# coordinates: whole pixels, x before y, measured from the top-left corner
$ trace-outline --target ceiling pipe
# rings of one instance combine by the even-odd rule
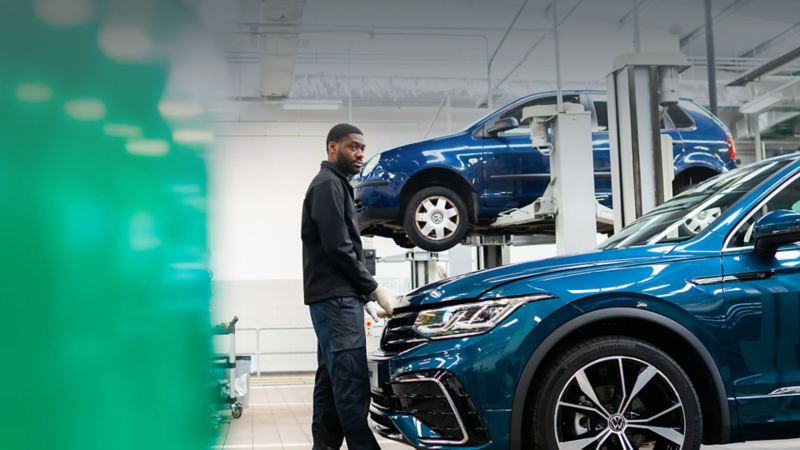
[[[506,30],[498,45],[488,60],[487,65],[487,101],[488,109],[493,110],[493,94],[491,74],[491,69],[495,58],[509,35],[524,9],[527,5],[529,0],[525,0],[518,10],[511,23]]]

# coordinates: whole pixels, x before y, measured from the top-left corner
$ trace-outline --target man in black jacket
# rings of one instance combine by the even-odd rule
[[[323,161],[319,172],[310,184],[304,201],[301,234],[303,245],[304,291],[305,303],[310,306],[311,317],[318,342],[318,367],[315,380],[312,429],[314,450],[339,449],[345,438],[350,450],[373,450],[379,447],[367,423],[370,394],[369,378],[366,357],[366,341],[364,327],[364,308],[367,300],[376,300],[389,316],[393,307],[393,296],[373,279],[365,264],[351,185],[348,178],[360,171],[363,164],[365,146],[363,133],[357,127],[347,124],[338,124],[331,129],[326,140],[328,161]],[[370,310],[378,309],[371,303]]]

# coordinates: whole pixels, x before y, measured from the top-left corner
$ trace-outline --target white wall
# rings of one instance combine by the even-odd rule
[[[216,148],[209,156],[211,210],[210,237],[215,294],[213,315],[216,321],[228,320],[234,315],[240,316],[240,328],[294,328],[281,331],[263,331],[260,350],[270,352],[309,352],[292,356],[279,355],[262,358],[262,370],[275,371],[313,370],[316,366],[315,343],[307,308],[303,303],[302,286],[302,249],[300,237],[301,207],[307,186],[319,169],[319,164],[325,157],[325,137],[332,124],[348,119],[344,112],[289,112],[274,108],[255,107],[248,114],[249,120],[218,123]],[[436,109],[431,108],[394,110],[381,109],[356,110],[352,122],[364,130],[368,156],[421,138]],[[377,280],[400,289],[408,286],[409,271],[406,263],[379,263],[377,270]],[[406,252],[388,239],[376,238],[365,243],[374,247],[380,256],[390,256]],[[453,111],[453,129],[462,127],[484,114],[485,110]],[[238,341],[239,351],[248,353],[256,351],[254,332],[243,332]],[[445,134],[448,122],[443,116],[430,136]]]

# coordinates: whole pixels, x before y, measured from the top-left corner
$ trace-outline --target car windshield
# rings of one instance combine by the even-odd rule
[[[600,246],[601,249],[609,249],[683,241],[690,239],[710,226],[736,202],[755,187],[792,161],[788,159],[760,163],[732,171],[706,181],[677,196],[644,215],[614,235]]]

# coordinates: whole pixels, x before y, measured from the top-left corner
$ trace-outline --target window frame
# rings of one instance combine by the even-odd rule
[[[590,93],[585,95],[585,106],[592,114],[592,131],[602,133],[610,133],[608,123],[605,130],[600,129],[595,102],[602,102],[606,104],[607,120],[608,122],[608,97],[604,94]],[[675,126],[673,121],[665,109],[662,117],[663,125],[660,130],[661,133],[678,130]]]
[[[507,114],[517,109],[527,107],[526,105],[539,101],[552,98],[555,103],[557,94],[551,94],[543,95],[528,99],[527,101],[521,101],[513,104],[504,110],[498,112],[493,119],[486,122],[486,124],[505,118]],[[487,135],[484,130],[482,133],[482,138],[512,138],[529,134],[527,133],[516,133],[508,135],[500,134],[493,136]],[[569,103],[579,104],[585,107],[581,94],[579,93],[570,92],[562,94],[567,104],[566,97],[576,97],[578,101]],[[518,128],[525,126],[521,124]],[[485,125],[481,128],[485,129]]]
[[[697,125],[696,121],[689,111],[681,106],[679,102],[674,105],[674,107],[679,108],[690,120],[692,125],[687,127],[678,127],[674,119],[672,118],[668,106],[665,110],[665,116],[668,117],[672,125],[672,130],[683,131],[693,131],[697,129]]]
[[[723,245],[722,251],[725,252],[746,250],[750,249],[750,250],[754,249],[754,245],[736,247],[732,247],[733,241],[740,232],[742,228],[753,216],[764,208],[768,203],[792,184],[800,179],[800,171],[798,171],[762,200],[745,215],[727,235]]]

